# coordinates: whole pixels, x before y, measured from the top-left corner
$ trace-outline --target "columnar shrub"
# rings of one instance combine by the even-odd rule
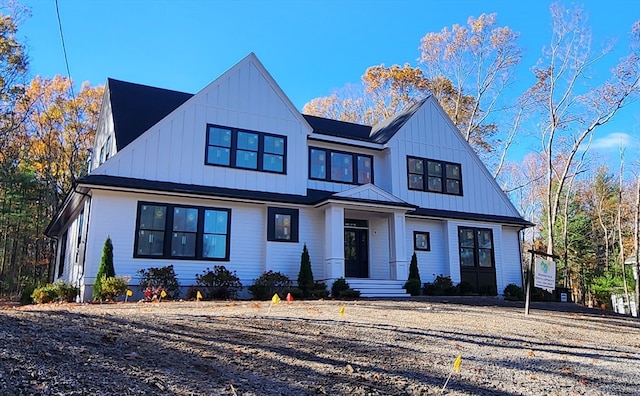
[[[113,261],[113,246],[110,237],[107,237],[103,246],[101,261],[96,276],[93,286],[92,297],[93,295],[94,300],[102,300],[105,298],[102,294],[102,280],[106,278],[113,277],[115,276],[115,273]]]
[[[223,299],[236,298],[238,293],[242,288],[242,284],[235,271],[232,272],[228,270],[223,266],[214,266],[213,272],[208,268],[200,275],[195,275],[196,283],[203,291],[203,297],[206,299]]]
[[[298,287],[303,293],[303,297],[309,297],[314,286],[314,279],[312,271],[309,253],[306,244],[304,244],[303,249],[301,256],[300,270],[298,276]]]
[[[407,292],[413,296],[421,295],[421,282],[420,277],[417,260],[417,256],[415,252],[414,252],[411,259],[409,270],[409,274],[408,279],[404,286]]]
[[[180,295],[179,283],[172,264],[168,266],[158,268],[154,267],[139,270],[137,274],[140,274],[140,288],[144,293],[147,298],[159,297],[164,290],[169,298],[177,299]]]

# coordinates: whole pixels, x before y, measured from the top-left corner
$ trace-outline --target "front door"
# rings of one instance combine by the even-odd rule
[[[368,228],[345,228],[345,277],[358,278],[368,278],[369,274],[368,267]]]
[[[476,293],[492,295],[496,295],[497,291],[496,284],[496,273],[494,255],[494,248],[492,230],[488,229],[467,227],[459,227],[460,268],[461,270],[461,281],[468,282]]]

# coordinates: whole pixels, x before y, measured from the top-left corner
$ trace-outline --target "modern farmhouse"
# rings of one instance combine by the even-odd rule
[[[130,275],[135,286],[137,270],[173,264],[181,285],[188,287],[205,268],[220,264],[237,273],[245,287],[267,270],[281,271],[296,280],[304,243],[309,249],[314,277],[328,283],[342,276],[365,296],[407,296],[403,288],[412,254],[416,252],[423,283],[440,274],[471,283],[475,289],[501,292],[508,283],[522,284],[519,230],[531,225],[517,211],[435,99],[429,97],[376,126],[366,126],[300,114],[254,54],[250,54],[195,95],[109,79],[106,85],[89,174],[80,179],[47,229],[47,234],[57,240],[56,277],[80,286],[82,300],[89,300],[106,238],[112,238],[116,275]]]

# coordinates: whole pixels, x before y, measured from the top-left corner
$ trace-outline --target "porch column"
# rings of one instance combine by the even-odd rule
[[[344,256],[344,208],[330,205],[325,210],[325,278],[330,279],[336,279],[344,276],[344,269],[345,265]]]
[[[390,278],[397,280],[406,280],[408,277],[408,264],[406,248],[406,230],[405,217],[404,213],[394,213],[389,216],[390,261]]]

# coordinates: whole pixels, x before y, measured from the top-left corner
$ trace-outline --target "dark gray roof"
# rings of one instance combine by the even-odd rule
[[[398,131],[428,99],[428,97],[413,104],[394,116],[386,119],[372,127],[370,140],[376,143],[384,144],[390,140]]]
[[[534,224],[520,217],[515,217],[484,214],[463,212],[425,208],[420,208],[412,212],[408,213],[408,215],[439,218],[446,218],[464,220],[468,220],[488,222],[496,223],[509,224],[525,227],[532,227]]]
[[[121,150],[135,139],[194,95],[192,94],[164,89],[117,80],[109,78],[107,82],[116,138],[117,149]]]
[[[314,133],[364,141],[370,141],[371,126],[335,120],[309,115],[303,114],[303,116],[312,128]]]

